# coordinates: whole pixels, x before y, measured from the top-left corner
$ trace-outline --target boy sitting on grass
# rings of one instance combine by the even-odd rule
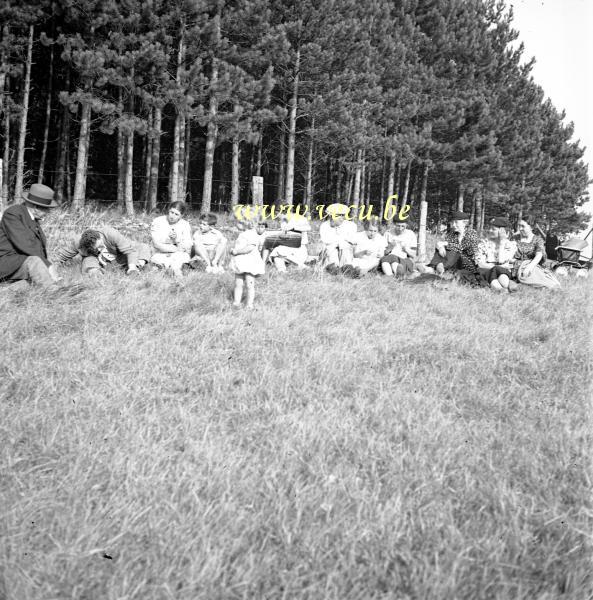
[[[212,213],[200,215],[199,222],[199,229],[193,234],[194,252],[195,255],[191,264],[193,268],[205,267],[205,271],[209,273],[220,273],[225,272],[222,264],[226,251],[228,242],[224,235],[214,227],[217,222],[217,217]]]

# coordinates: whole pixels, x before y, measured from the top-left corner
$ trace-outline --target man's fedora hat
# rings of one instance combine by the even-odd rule
[[[54,208],[59,206],[59,204],[55,202],[54,198],[55,194],[52,188],[42,184],[33,184],[28,191],[23,194],[23,198],[25,201],[37,206],[44,208]]]
[[[504,217],[495,217],[491,219],[490,219],[489,223],[491,226],[500,228],[501,227],[507,228],[511,226],[508,219]]]

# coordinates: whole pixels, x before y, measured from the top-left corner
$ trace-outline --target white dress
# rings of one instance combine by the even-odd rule
[[[169,253],[156,251],[151,257],[151,261],[156,264],[175,270],[180,269],[182,265],[190,261],[190,252],[192,245],[191,227],[188,222],[183,219],[172,225],[167,221],[167,216],[163,215],[154,219],[151,225],[151,238],[153,243],[162,244],[172,244],[177,241],[178,251]],[[173,231],[176,235],[175,240],[170,236]]]
[[[323,222],[320,227],[319,232],[320,239],[323,246],[322,255],[322,267],[332,263],[341,266],[345,264],[351,264],[353,251],[357,232],[357,225],[352,221],[346,220],[336,227],[329,220]]]
[[[265,266],[261,254],[261,249],[264,239],[264,235],[258,235],[254,229],[250,229],[241,232],[236,240],[234,248],[239,249],[250,248],[249,252],[244,254],[232,255],[229,267],[236,274],[249,274],[255,276],[265,274]]]

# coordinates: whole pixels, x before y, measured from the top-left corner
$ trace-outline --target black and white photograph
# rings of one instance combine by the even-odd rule
[[[593,598],[593,195],[593,3],[584,0],[0,0],[0,600],[589,600]]]

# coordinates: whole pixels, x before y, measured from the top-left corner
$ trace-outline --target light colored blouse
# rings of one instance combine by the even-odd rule
[[[182,219],[172,225],[168,222],[166,214],[154,219],[151,226],[151,238],[154,244],[173,244],[177,243],[177,246],[180,251],[189,252],[192,247],[192,243],[191,226],[186,220]],[[175,231],[176,236],[174,240],[171,237],[171,232]]]

